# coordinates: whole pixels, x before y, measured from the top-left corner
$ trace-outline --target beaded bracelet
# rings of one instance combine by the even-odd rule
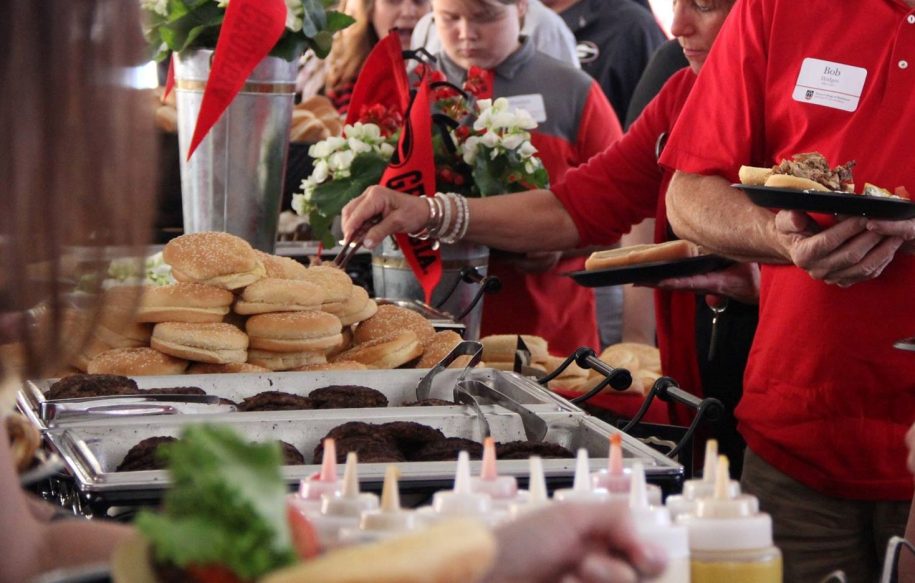
[[[460,240],[460,234],[465,224],[467,212],[467,206],[466,199],[458,194],[448,193],[449,199],[455,203],[455,209],[456,219],[453,225],[449,225],[447,232],[440,237],[441,241],[447,244],[454,244]]]

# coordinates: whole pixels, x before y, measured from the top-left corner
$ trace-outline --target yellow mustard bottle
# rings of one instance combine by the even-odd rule
[[[719,456],[714,495],[697,500],[695,514],[680,515],[678,522],[687,527],[689,535],[691,578],[692,583],[782,583],[782,565],[781,552],[773,545],[771,516],[758,512],[758,503],[755,497],[747,495],[733,496],[729,489],[728,461],[726,457]]]

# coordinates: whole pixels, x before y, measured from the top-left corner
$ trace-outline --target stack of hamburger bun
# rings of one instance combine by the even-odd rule
[[[481,341],[483,348],[483,360],[487,367],[510,371],[514,369],[514,362],[518,336],[520,336],[530,353],[531,357],[530,367],[545,374],[549,367],[550,358],[547,341],[543,337],[524,334],[520,335],[514,334],[497,334],[484,337]]]
[[[656,347],[646,344],[630,342],[623,342],[609,346],[599,355],[599,359],[616,368],[625,368],[632,374],[633,382],[630,388],[624,392],[642,395],[647,393],[655,382],[661,375],[660,353]],[[589,370],[584,376],[561,383],[557,379],[551,383],[551,388],[560,388],[583,393],[589,391],[606,378],[595,370]],[[608,391],[617,392],[612,389],[605,389]]]

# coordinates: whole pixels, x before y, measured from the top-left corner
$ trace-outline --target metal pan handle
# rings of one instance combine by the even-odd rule
[[[628,369],[612,367],[598,358],[593,350],[587,347],[580,347],[551,373],[538,379],[538,383],[545,386],[550,381],[559,376],[573,361],[581,367],[587,369],[592,369],[604,375],[605,379],[585,394],[570,400],[573,403],[580,403],[588,400],[602,391],[605,387],[609,386],[615,390],[621,391],[631,387],[632,377]]]

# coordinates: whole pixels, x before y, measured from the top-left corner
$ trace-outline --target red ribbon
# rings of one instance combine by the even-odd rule
[[[161,100],[164,103],[169,95],[173,89],[175,81],[174,62],[174,55],[170,55],[169,60],[169,67],[167,73],[166,82],[164,90],[162,95]]]
[[[363,109],[376,104],[380,104],[404,116],[409,106],[409,83],[399,37],[395,29],[378,42],[369,54],[365,61],[354,86],[345,123],[351,125],[360,119]]]
[[[435,192],[435,171],[430,110],[430,93],[427,81],[423,80],[415,97],[398,143],[398,147],[394,157],[382,176],[381,184],[386,187],[417,196]],[[442,266],[440,253],[433,241],[416,239],[401,233],[394,236],[425,293],[425,301],[430,304],[432,292],[442,277]]]
[[[236,96],[253,70],[269,53],[278,42],[285,29],[286,7],[284,0],[232,0],[228,5],[214,54],[213,61],[187,157],[190,157]]]

